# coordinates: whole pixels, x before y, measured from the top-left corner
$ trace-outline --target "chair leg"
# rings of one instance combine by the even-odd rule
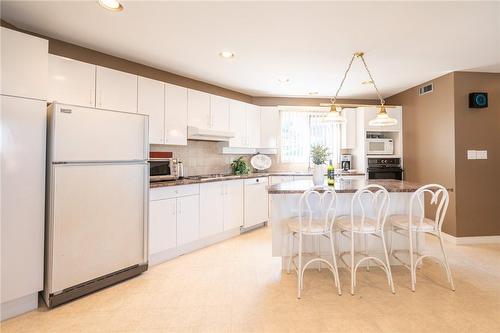
[[[383,245],[384,253],[386,262],[386,266],[389,285],[393,294],[395,294],[394,284],[393,281],[390,263],[387,250],[384,233],[383,229],[380,233]]]
[[[391,225],[389,239],[389,256],[392,257],[393,255],[393,241],[394,227],[395,226]]]
[[[367,234],[364,234],[363,237],[363,250],[366,255],[367,252]],[[366,270],[368,271],[370,270],[370,266],[369,265],[370,261],[368,259],[366,262]]]
[[[338,291],[338,295],[341,295],[341,289],[339,277],[339,273],[336,259],[336,255],[334,243],[333,238],[333,234],[331,231],[330,236],[330,240],[332,255],[332,261],[334,270],[333,274],[334,274],[335,285],[337,286]]]
[[[289,236],[289,258],[288,262],[287,273],[290,274],[292,261],[293,257],[293,252],[294,236],[292,231]]]
[[[321,237],[319,236],[316,237],[317,241],[317,254],[320,259],[321,257],[321,247],[320,245],[321,241]],[[321,272],[321,262],[318,262],[318,272]]]
[[[444,259],[445,267],[447,275],[447,277],[453,291],[455,291],[455,288],[451,272],[451,270],[449,266],[447,256],[444,248],[444,244],[441,232],[439,232],[439,236],[440,244],[442,252]]]
[[[354,234],[355,233],[351,232],[351,268],[350,266],[351,274],[351,295],[354,295],[354,290],[355,282],[354,280],[355,276],[354,272],[355,274],[354,268],[355,270],[354,261],[354,254],[355,256],[354,249]]]
[[[408,231],[409,247],[410,264],[411,280],[411,288],[414,293],[415,290],[416,278],[416,274],[414,266],[414,262],[413,245],[413,232],[411,226],[410,226]]]
[[[301,296],[302,284],[302,234],[299,233],[299,237],[298,254],[298,281],[297,292],[297,296],[300,300]]]

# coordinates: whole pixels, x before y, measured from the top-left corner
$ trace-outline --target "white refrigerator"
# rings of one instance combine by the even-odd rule
[[[73,106],[54,103],[48,107],[47,176],[47,189],[46,254],[44,299],[49,306],[57,305],[141,273],[147,269],[148,249],[147,238],[148,214],[149,170],[147,162],[149,153],[148,132],[148,117],[144,115]]]

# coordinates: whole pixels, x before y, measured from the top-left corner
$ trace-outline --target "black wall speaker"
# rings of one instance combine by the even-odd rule
[[[475,92],[469,94],[469,108],[484,108],[488,107],[488,94],[483,92]]]

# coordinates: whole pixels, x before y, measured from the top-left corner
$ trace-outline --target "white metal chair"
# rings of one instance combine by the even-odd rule
[[[356,286],[356,272],[358,267],[364,262],[372,261],[386,273],[389,286],[393,294],[395,292],[384,233],[384,227],[390,202],[389,193],[382,185],[372,184],[356,191],[351,201],[351,211],[350,215],[339,217],[335,222],[340,234],[350,239],[351,245],[351,252],[340,252],[340,258],[344,264],[351,271],[351,294],[354,295],[354,290]],[[362,235],[365,244],[367,235],[375,236],[381,240],[384,252],[385,262],[378,258],[361,251],[355,252],[355,235]],[[345,262],[343,258],[345,254],[350,254],[350,266]],[[362,215],[354,215],[356,206],[358,206]],[[364,257],[355,263],[355,256],[360,255]],[[374,217],[366,217],[368,209]]]
[[[444,186],[437,184],[429,184],[421,187],[413,194],[410,201],[409,215],[392,215],[388,218],[391,224],[391,255],[411,271],[411,283],[412,291],[415,291],[416,277],[416,272],[417,268],[424,258],[431,257],[435,258],[439,263],[443,265],[446,272],[448,281],[453,292],[455,289],[450,269],[444,247],[442,232],[441,230],[449,202],[449,194]],[[439,239],[444,262],[440,259],[431,255],[422,255],[419,251],[419,246],[418,242],[419,234],[427,234],[435,236]],[[394,233],[401,235],[408,238],[409,248],[410,266],[403,262],[395,253],[407,250],[398,250],[394,251],[392,244],[392,238]],[[436,205],[435,210],[434,219],[425,218],[425,193],[430,194],[430,205]],[[413,239],[415,234],[415,250],[414,252]],[[415,201],[418,203],[418,207],[414,207]]]
[[[334,276],[334,281],[338,290],[338,294],[341,295],[341,289],[340,285],[334,245],[333,240],[333,225],[335,218],[337,200],[335,191],[325,187],[320,190],[312,188],[302,194],[299,201],[299,212],[298,216],[288,220],[289,238],[289,258],[287,272],[290,273],[292,262],[298,275],[297,297],[301,299],[301,292],[303,288],[304,273],[308,266],[314,262],[318,262],[318,270],[321,270],[321,263],[325,263]],[[303,258],[304,236],[311,236],[317,243],[317,256],[303,263]],[[332,253],[332,263],[322,258],[319,245],[322,237],[329,240]],[[293,252],[295,238],[298,240],[298,253],[294,257]]]

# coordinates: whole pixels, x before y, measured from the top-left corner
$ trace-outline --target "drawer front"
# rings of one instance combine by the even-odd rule
[[[183,185],[154,188],[150,189],[150,201],[158,200],[167,199],[186,196],[193,195],[199,195],[199,184],[194,184],[192,185]]]
[[[261,177],[257,178],[245,179],[245,185],[263,184],[268,184],[268,177]]]

